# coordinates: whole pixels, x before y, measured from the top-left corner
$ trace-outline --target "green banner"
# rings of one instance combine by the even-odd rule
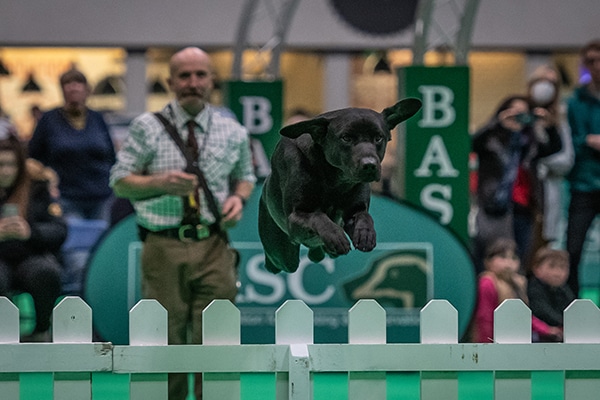
[[[398,155],[400,160],[405,159],[403,182],[404,194],[406,200],[433,213],[442,225],[447,226],[457,234],[465,244],[469,245],[468,225],[469,203],[468,178],[469,174],[468,157],[470,150],[470,139],[468,131],[469,115],[469,68],[464,66],[452,67],[433,67],[411,66],[398,70],[399,84],[399,97],[419,97],[423,103],[423,108],[417,116],[408,120],[405,126],[405,146],[399,146],[403,154]]]
[[[314,312],[314,342],[347,343],[347,311],[360,299],[374,299],[386,309],[388,342],[419,342],[419,311],[430,299],[446,299],[458,310],[460,334],[465,333],[475,302],[475,277],[470,255],[460,239],[421,209],[380,196],[373,196],[370,207],[377,232],[377,246],[373,251],[365,253],[355,250],[346,255],[333,259],[327,257],[319,263],[312,263],[307,256],[307,248],[301,247],[299,270],[292,274],[282,273],[275,275],[264,269],[264,254],[258,233],[258,205],[263,185],[259,184],[246,204],[243,218],[236,227],[229,232],[232,246],[240,252],[239,289],[236,304],[241,313],[241,333],[243,343],[274,343],[275,311],[287,300],[295,299],[304,301]],[[95,328],[99,336],[116,344],[128,343],[128,312],[141,297],[140,244],[134,216],[130,216],[113,227],[100,241],[90,259],[86,278],[84,298],[93,310]]]
[[[253,139],[259,140],[269,160],[279,137],[279,131],[283,122],[283,82],[278,80],[270,82],[263,82],[229,81],[224,83],[224,102],[234,113],[240,122],[247,128]]]

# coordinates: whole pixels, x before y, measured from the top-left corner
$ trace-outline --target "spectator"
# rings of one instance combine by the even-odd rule
[[[490,122],[473,136],[472,147],[478,158],[476,203],[478,210],[476,218],[476,234],[474,240],[474,253],[477,272],[483,271],[483,252],[493,239],[500,236],[512,238],[519,244],[518,253],[520,259],[526,259],[530,247],[535,210],[539,205],[536,165],[539,158],[555,153],[561,149],[561,141],[552,116],[547,109],[537,107],[532,111],[527,96],[512,95],[501,102]]]
[[[25,341],[50,341],[50,319],[53,308],[61,290],[61,267],[58,260],[59,248],[66,239],[67,231],[66,225],[61,216],[61,209],[50,193],[50,187],[55,179],[55,173],[34,160],[26,160],[23,146],[16,136],[3,130],[0,134],[0,203],[1,207],[0,224],[0,296],[6,296],[15,291],[23,291],[32,295],[36,317],[36,326],[31,334],[21,339]]]
[[[288,117],[284,122],[283,126],[286,126],[294,124],[303,121],[313,118],[314,115],[305,109],[300,107],[296,108],[295,108],[290,112]]]
[[[529,277],[527,290],[530,303],[529,305],[533,315],[549,325],[562,328],[563,324],[563,312],[575,298],[574,294],[566,283],[569,275],[569,261],[567,251],[543,247],[537,251],[532,264],[532,276]]]
[[[559,94],[559,74],[556,69],[548,65],[542,65],[534,71],[528,83],[528,94],[535,106],[547,109],[552,116],[561,138],[562,147],[560,151],[547,157],[540,158],[538,165],[538,177],[541,184],[543,206],[538,209],[538,215],[536,219],[535,240],[530,256],[539,248],[552,243],[560,239],[561,231],[561,222],[563,218],[563,183],[573,164],[574,156],[569,126],[566,121],[564,106],[560,101]]]
[[[499,238],[491,242],[486,249],[484,262],[485,270],[478,278],[477,299],[476,309],[471,324],[471,341],[478,343],[493,342],[493,318],[495,309],[506,299],[520,299],[527,304],[527,281],[524,275],[519,273],[520,261],[517,252],[517,246],[513,239]],[[562,329],[550,326],[533,316],[532,321],[532,331],[535,337],[547,339],[562,340]]]
[[[570,185],[570,203],[568,209],[567,236],[566,245],[570,260],[570,272],[568,283],[575,295],[579,297],[579,267],[584,244],[589,229],[594,219],[600,212],[600,40],[593,40],[583,47],[580,53],[582,64],[589,70],[591,78],[590,82],[576,89],[568,102],[567,118],[570,127],[575,157],[574,165],[567,177]]]
[[[184,142],[192,139],[187,150],[192,154],[207,181],[209,190],[199,188],[199,175],[186,168],[185,158],[161,123],[153,113],[144,113],[131,123],[128,136],[118,154],[118,160],[111,173],[111,182],[117,196],[132,199],[143,242],[141,260],[143,297],[157,299],[168,311],[168,344],[202,343],[202,311],[214,298],[234,300],[237,292],[237,253],[230,248],[226,236],[226,230],[236,224],[242,216],[243,206],[253,190],[255,180],[247,130],[234,120],[219,114],[208,104],[211,89],[213,73],[210,56],[199,48],[189,47],[174,54],[170,61],[169,87],[177,97],[160,112]],[[187,374],[170,374],[169,379],[169,400],[184,400],[188,394]],[[201,399],[201,378],[199,373],[196,377],[195,394],[197,399]],[[209,191],[214,194],[217,210],[211,211]],[[196,154],[193,141],[199,142]],[[188,342],[188,327],[191,334]]]
[[[115,151],[108,127],[101,113],[89,109],[86,104],[90,91],[86,76],[74,68],[61,75],[60,82],[64,99],[64,105],[44,113],[37,125],[29,144],[29,155],[56,171],[59,177],[60,202],[66,217],[89,219],[100,219],[108,222],[110,217],[110,202],[112,198],[112,192],[108,184],[110,169],[115,161]]]

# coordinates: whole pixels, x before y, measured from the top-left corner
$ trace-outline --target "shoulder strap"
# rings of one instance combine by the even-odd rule
[[[218,227],[221,219],[221,213],[220,213],[215,199],[200,168],[195,160],[194,161],[191,154],[188,150],[177,130],[160,112],[155,112],[154,114],[163,125],[184,156],[187,163],[186,172],[193,173],[198,176],[199,181],[204,193],[210,210],[215,218]]]

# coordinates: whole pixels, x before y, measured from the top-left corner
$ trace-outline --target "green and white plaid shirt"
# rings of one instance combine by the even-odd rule
[[[220,208],[225,200],[230,194],[230,181],[243,181],[256,182],[247,130],[236,121],[219,114],[208,105],[194,119],[197,125],[195,131],[200,150],[199,165]],[[110,185],[131,174],[152,174],[185,169],[186,163],[182,154],[161,123],[153,114],[148,112],[141,115],[132,121],[129,127],[129,133],[117,155],[117,161],[111,170]],[[158,197],[134,202],[138,224],[152,231],[180,226],[183,215],[183,202],[180,196],[165,195]],[[161,112],[178,129],[185,143],[188,137],[186,124],[191,118],[174,99]],[[201,201],[201,215],[203,220],[210,223],[216,219],[211,215],[200,189]]]

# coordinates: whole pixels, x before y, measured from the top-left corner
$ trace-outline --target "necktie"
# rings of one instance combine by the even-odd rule
[[[188,136],[187,145],[190,149],[192,152],[193,157],[196,162],[198,161],[199,155],[199,150],[198,143],[196,139],[194,129],[195,131],[196,122],[193,120],[189,120],[187,124],[188,132]]]
[[[197,141],[194,132],[196,124],[194,120],[189,120],[187,123],[188,132],[187,147],[191,150],[194,161],[197,163],[199,159],[199,149]],[[187,210],[186,214],[190,216],[195,215],[199,215],[200,201],[199,194],[198,190],[195,190],[193,195],[189,195],[188,202],[190,210]]]

